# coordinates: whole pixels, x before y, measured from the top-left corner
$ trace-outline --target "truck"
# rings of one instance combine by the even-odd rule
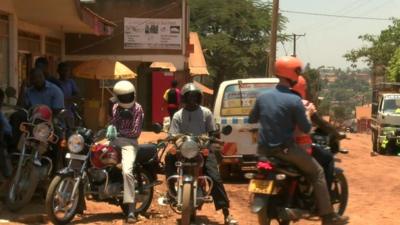
[[[372,117],[371,126],[372,134],[371,136],[372,140],[373,152],[383,154],[400,155],[400,83],[379,83],[373,86],[372,103],[372,111],[371,115]]]

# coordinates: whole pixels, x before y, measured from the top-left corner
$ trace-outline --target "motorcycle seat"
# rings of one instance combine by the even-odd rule
[[[140,144],[139,147],[137,154],[136,161],[136,163],[143,164],[144,164],[154,159],[157,154],[157,145],[153,144]]]
[[[268,162],[269,160],[277,172],[283,173],[292,177],[300,177],[301,175],[300,171],[294,166],[289,162],[285,161],[275,157],[268,157]]]

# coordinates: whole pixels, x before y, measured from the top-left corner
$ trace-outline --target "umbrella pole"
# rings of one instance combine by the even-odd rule
[[[99,114],[100,114],[99,117],[99,124],[100,126],[104,126],[105,124],[105,119],[106,121],[105,117],[107,117],[103,114],[105,114],[104,105],[104,80],[99,81],[101,82],[101,98]]]

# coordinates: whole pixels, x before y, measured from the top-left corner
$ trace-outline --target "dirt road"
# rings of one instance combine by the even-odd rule
[[[396,225],[400,224],[400,217],[398,212],[400,211],[400,158],[394,157],[379,156],[375,157],[370,157],[370,136],[362,134],[350,135],[350,140],[343,140],[343,147],[348,148],[351,152],[347,155],[340,155],[339,158],[343,161],[337,165],[344,169],[350,186],[350,195],[349,204],[346,212],[351,218],[350,224],[357,225]],[[256,216],[249,212],[248,205],[248,199],[247,184],[243,183],[236,184],[226,184],[226,188],[231,200],[232,213],[239,221],[241,225],[252,225],[257,224]],[[87,211],[84,216],[75,219],[73,224],[123,224],[119,207],[108,205],[104,203],[97,203],[89,202]],[[48,223],[44,217],[39,215],[44,212],[42,203],[37,199],[35,204],[32,204],[19,214],[13,214],[7,211],[0,204],[0,224],[5,223],[20,224],[21,218],[26,223],[32,224],[38,221],[43,224]],[[148,218],[143,217],[138,224],[154,225],[163,224],[167,225],[176,224],[176,220],[177,216],[167,207],[160,207],[154,200],[149,212]],[[199,214],[200,218],[198,224],[202,224],[223,225],[223,217],[220,212],[215,213],[213,205],[207,204]],[[315,225],[320,224],[320,222],[299,221],[298,225]],[[163,186],[158,186],[155,200],[165,190]]]

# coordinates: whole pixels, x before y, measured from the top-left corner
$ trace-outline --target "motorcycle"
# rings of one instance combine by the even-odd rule
[[[317,210],[313,187],[298,169],[288,163],[273,157],[269,157],[259,162],[257,166],[258,170],[257,173],[249,173],[245,175],[250,181],[248,189],[252,196],[251,207],[252,212],[258,214],[258,220],[260,225],[271,225],[275,221],[280,225],[288,225],[301,219],[311,219],[317,216]],[[332,182],[329,186],[331,201],[336,214],[343,215],[347,205],[348,199],[348,184],[342,169],[335,167]],[[317,148],[322,151],[330,151],[334,154],[339,153],[347,153],[347,151],[340,149],[338,141],[330,140],[329,136],[320,131],[316,131],[312,136],[313,142],[312,146],[314,150]],[[340,161],[336,158],[335,161]]]
[[[52,223],[57,224],[67,224],[74,218],[77,213],[83,212],[85,198],[94,201],[107,203],[120,206],[124,214],[128,215],[128,209],[127,205],[123,204],[123,182],[120,149],[112,144],[101,141],[103,134],[94,135],[90,129],[79,127],[75,133],[68,138],[68,146],[69,152],[65,155],[68,162],[68,166],[57,172],[50,185],[47,192],[45,206],[47,215]],[[135,214],[142,214],[146,212],[150,206],[153,198],[154,186],[161,184],[157,179],[157,175],[159,166],[158,157],[158,150],[159,146],[155,144],[145,144],[139,146],[133,173],[135,178],[135,189],[136,187],[135,199],[136,205]]]
[[[168,188],[168,193],[174,200],[169,203],[174,212],[181,214],[180,225],[188,225],[196,219],[196,211],[201,209],[204,203],[212,203],[213,200],[210,194],[213,186],[213,181],[210,177],[203,174],[203,170],[205,159],[209,153],[208,147],[212,144],[222,144],[224,143],[213,137],[203,136],[196,136],[183,134],[171,135],[166,140],[166,142],[173,144],[176,149],[177,163],[176,161],[177,174],[167,178],[167,182],[168,184],[172,183],[176,190],[171,190],[171,187]],[[222,133],[227,134],[231,133],[231,128],[223,129]]]
[[[20,108],[17,110],[22,110],[27,116],[28,122],[21,123],[19,128],[22,133],[18,144],[20,152],[16,152],[11,155],[19,159],[14,173],[9,184],[8,191],[5,200],[6,206],[12,211],[16,211],[20,209],[30,201],[40,183],[45,183],[51,175],[53,168],[53,162],[51,158],[45,155],[50,151],[54,151],[52,144],[56,144],[60,138],[55,134],[52,121],[44,120],[35,116],[35,109],[42,107],[47,107],[48,112],[52,111],[46,106],[37,106],[28,111],[24,109]]]

